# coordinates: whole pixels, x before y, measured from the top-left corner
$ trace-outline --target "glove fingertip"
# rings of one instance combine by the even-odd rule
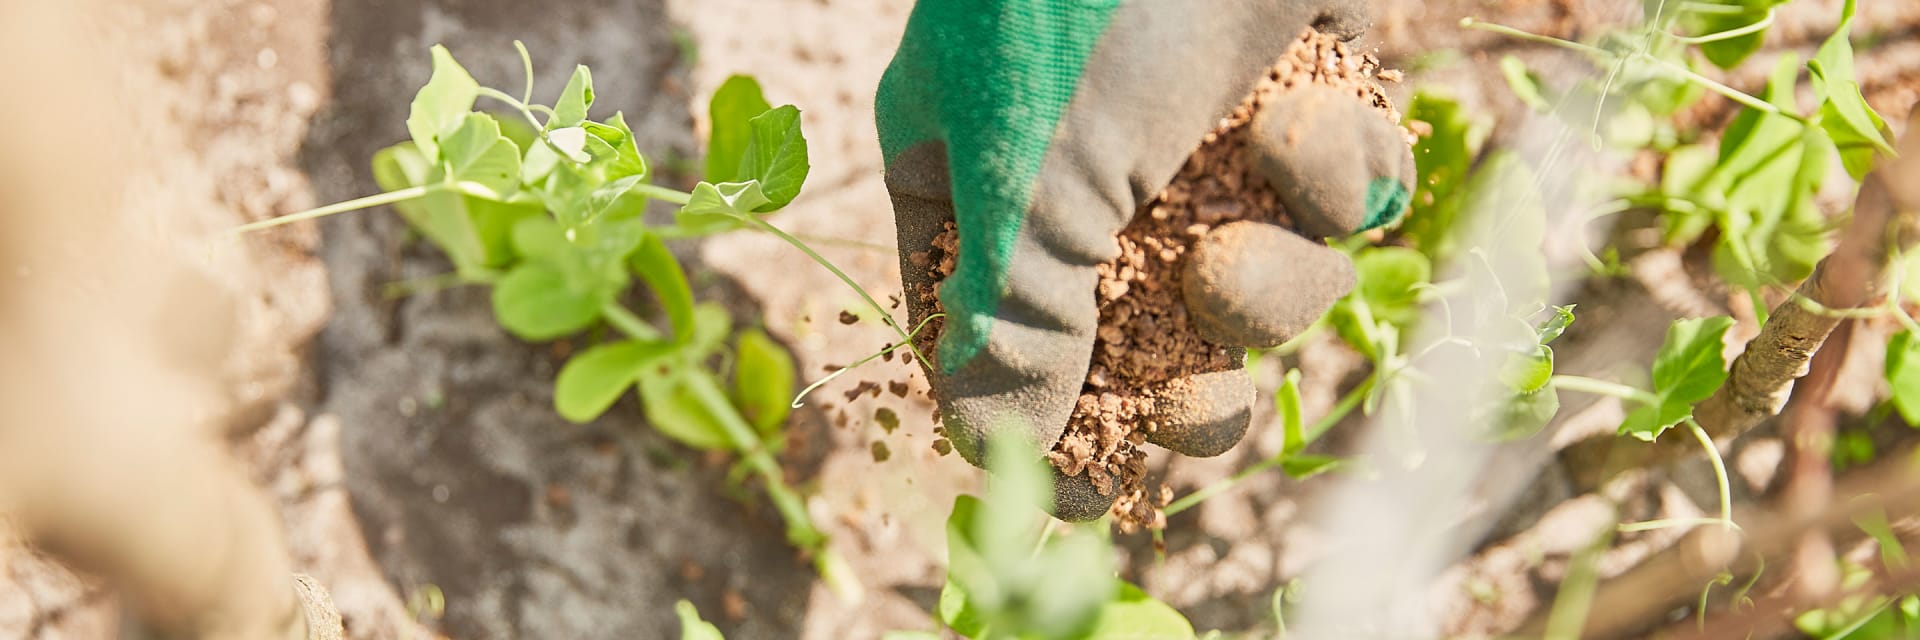
[[[1190,457],[1213,457],[1224,453],[1239,443],[1250,427],[1255,388],[1250,375],[1243,369],[1196,374],[1170,381],[1156,399],[1154,412],[1149,418],[1152,425],[1146,436],[1149,442]]]
[[[1050,511],[1052,516],[1065,522],[1088,522],[1104,516],[1112,507],[1118,496],[1117,483],[1109,477],[1105,493],[1101,492],[1088,473],[1068,477],[1056,468],[1052,468],[1054,483],[1054,502]]]

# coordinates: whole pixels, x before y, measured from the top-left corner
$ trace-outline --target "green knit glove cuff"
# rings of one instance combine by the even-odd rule
[[[922,0],[914,8],[898,52],[882,78],[876,101],[876,116],[883,153],[888,166],[910,147],[941,141],[947,146],[960,248],[955,272],[944,282],[941,295],[947,318],[939,349],[939,364],[948,373],[962,366],[984,347],[1006,285],[1015,242],[1029,210],[1041,165],[1098,39],[1105,31],[1119,0]]]

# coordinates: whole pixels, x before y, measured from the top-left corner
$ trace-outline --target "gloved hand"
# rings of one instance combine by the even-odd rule
[[[916,4],[899,50],[879,85],[876,114],[913,322],[932,312],[913,292],[931,285],[926,267],[911,262],[953,220],[960,238],[957,266],[938,291],[947,318],[928,369],[950,440],[966,460],[980,466],[989,433],[1018,433],[1043,452],[1060,438],[1085,380],[1097,324],[1096,267],[1118,255],[1115,235],[1170,179],[1206,133],[1252,90],[1254,82],[1308,26],[1348,40],[1370,23],[1365,1],[1352,0],[925,0]],[[1389,223],[1404,209],[1415,171],[1401,131],[1353,97],[1302,89],[1263,109],[1253,125],[1256,162],[1304,233],[1337,237]],[[1195,248],[1188,278],[1212,278],[1212,295],[1187,295],[1196,326],[1210,339],[1246,346],[1276,345],[1303,329],[1352,286],[1352,268],[1341,253],[1268,224],[1239,223],[1224,226]],[[1187,416],[1167,416],[1152,441],[1185,454],[1218,455],[1242,437],[1250,419],[1253,386],[1243,370],[1191,376],[1191,402],[1162,402]],[[1096,519],[1113,503],[1084,476],[1056,475],[1054,516],[1070,520]]]

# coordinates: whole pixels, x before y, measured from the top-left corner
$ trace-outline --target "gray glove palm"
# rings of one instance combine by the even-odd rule
[[[932,305],[912,293],[932,289],[931,276],[912,260],[954,221],[959,235],[959,260],[938,295],[948,317],[928,369],[949,435],[964,458],[981,465],[987,436],[1011,430],[1043,451],[1059,439],[1085,380],[1097,324],[1096,267],[1116,257],[1115,233],[1170,180],[1185,158],[1306,26],[1352,38],[1368,24],[1364,2],[1338,0],[1141,0],[1133,2],[926,1],[916,6],[899,52],[882,80],[876,109],[913,322],[930,315]],[[1256,154],[1290,212],[1313,234],[1341,235],[1390,221],[1403,208],[1414,171],[1400,132],[1354,99],[1341,103],[1307,91],[1262,112]],[[1274,228],[1275,234],[1252,230],[1206,263],[1210,273],[1242,290],[1192,309],[1204,333],[1232,344],[1264,346],[1283,341],[1351,287],[1351,270],[1333,250]],[[1248,423],[1253,387],[1242,370],[1195,379],[1184,418],[1172,415],[1154,441],[1184,453],[1214,456],[1238,440]],[[1071,520],[1095,519],[1114,499],[1079,476],[1056,478],[1055,516]],[[1298,285],[1300,264],[1332,265],[1314,291],[1273,290],[1268,284]],[[1287,136],[1287,126],[1304,127],[1312,136]]]

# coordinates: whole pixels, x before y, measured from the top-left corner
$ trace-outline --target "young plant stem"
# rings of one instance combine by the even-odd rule
[[[1575,554],[1550,609],[1545,625],[1543,637],[1552,640],[1573,640],[1583,637],[1582,633],[1594,604],[1599,584],[1599,564],[1601,557],[1610,546],[1615,532],[1610,528],[1603,531],[1588,545]]]
[[[921,362],[928,362],[912,343],[912,335],[898,324],[889,312],[861,286],[830,261],[819,254],[803,241],[769,223],[759,216],[749,215],[742,215],[738,217],[750,225],[778,237],[800,250],[818,264],[827,269],[845,284],[856,292],[886,323],[890,327],[894,329],[904,345],[908,347]]]
[[[763,478],[768,496],[787,523],[789,542],[809,552],[817,550],[825,542],[825,535],[812,524],[802,500],[785,483],[783,470],[731,403],[709,376],[693,376],[688,378],[687,391],[719,424],[733,447],[743,456],[745,463]],[[661,333],[622,305],[609,301],[601,307],[602,315],[612,327],[631,338],[646,341],[663,339]]]
[[[497,276],[493,271],[480,274],[468,274],[457,272],[448,272],[427,276],[390,282],[382,287],[382,296],[390,300],[403,298],[426,293],[430,293],[461,286],[480,284],[490,284]]]
[[[1461,19],[1461,27],[1493,32],[1523,40],[1545,44],[1583,53],[1606,60],[1618,62],[1630,59],[1649,63],[1674,76],[1701,86],[1745,106],[1767,114],[1778,115],[1806,124],[1806,119],[1800,115],[1787,112],[1766,101],[1740,91],[1684,67],[1643,52],[1636,52],[1626,57],[1594,46],[1558,38],[1536,34],[1500,24],[1485,22],[1470,17]]]
[[[664,338],[663,334],[632,312],[616,302],[609,302],[602,305],[601,314],[610,326],[633,339],[643,341],[656,341]]]
[[[915,327],[908,340],[891,345],[852,364],[837,369],[826,376],[810,384],[798,393],[790,404],[791,408],[797,409],[804,406],[802,401],[807,395],[835,379],[865,364],[895,351],[911,343],[911,339],[917,336],[932,320],[945,317],[945,313],[937,313],[923,319],[921,323]]]
[[[1770,7],[1762,19],[1754,23],[1733,29],[1697,36],[1672,36],[1675,41],[1685,44],[1703,44],[1733,39],[1752,34],[1761,32],[1769,28],[1774,22],[1776,14],[1776,9]]]
[[[523,95],[521,99],[521,103],[531,103],[534,89],[534,80],[533,67],[530,54],[522,41],[516,39],[513,43],[522,63],[523,75],[525,79]]]
[[[1719,517],[1690,517],[1686,518],[1668,518],[1617,524],[1616,531],[1623,533],[1629,533],[1656,530],[1674,527],[1709,525],[1724,525],[1736,530],[1740,528],[1728,519]]]
[[[1282,467],[1288,457],[1283,454],[1264,459],[1244,469],[1230,477],[1213,483],[1175,501],[1163,509],[1164,516],[1174,516],[1232,488],[1242,481],[1268,470]],[[1329,413],[1303,430],[1303,444],[1310,444],[1337,424],[1355,409],[1376,385],[1377,375],[1371,376],[1340,399]]]
[[[1656,404],[1660,401],[1654,394],[1637,388],[1617,383],[1574,375],[1556,374],[1550,378],[1549,385],[1557,389],[1614,397],[1643,404]]]
[[[554,143],[549,136],[545,126],[534,112],[537,110],[545,111],[551,116],[551,109],[542,105],[532,105],[504,92],[488,87],[480,86],[477,94],[506,104],[519,113],[532,127],[537,137],[562,158],[573,158],[574,156]]]
[[[1725,527],[1730,531],[1735,528],[1731,515],[1731,498],[1729,477],[1724,462],[1711,438],[1696,420],[1690,417],[1686,421],[1689,431],[1705,450],[1715,474],[1720,505],[1720,519]]]
[[[1460,19],[1459,25],[1463,28],[1487,31],[1527,41],[1539,43],[1572,50],[1603,58],[1613,58],[1614,54],[1597,47],[1550,36],[1542,35],[1495,23],[1487,22],[1471,17]]]
[[[417,199],[435,193],[452,189],[456,186],[450,182],[440,184],[417,186],[363,197],[282,216],[245,224],[231,229],[230,233],[236,235],[279,226],[295,222]]]
[[[649,183],[642,182],[632,186],[630,191],[643,196],[684,206],[691,200],[691,193]]]

